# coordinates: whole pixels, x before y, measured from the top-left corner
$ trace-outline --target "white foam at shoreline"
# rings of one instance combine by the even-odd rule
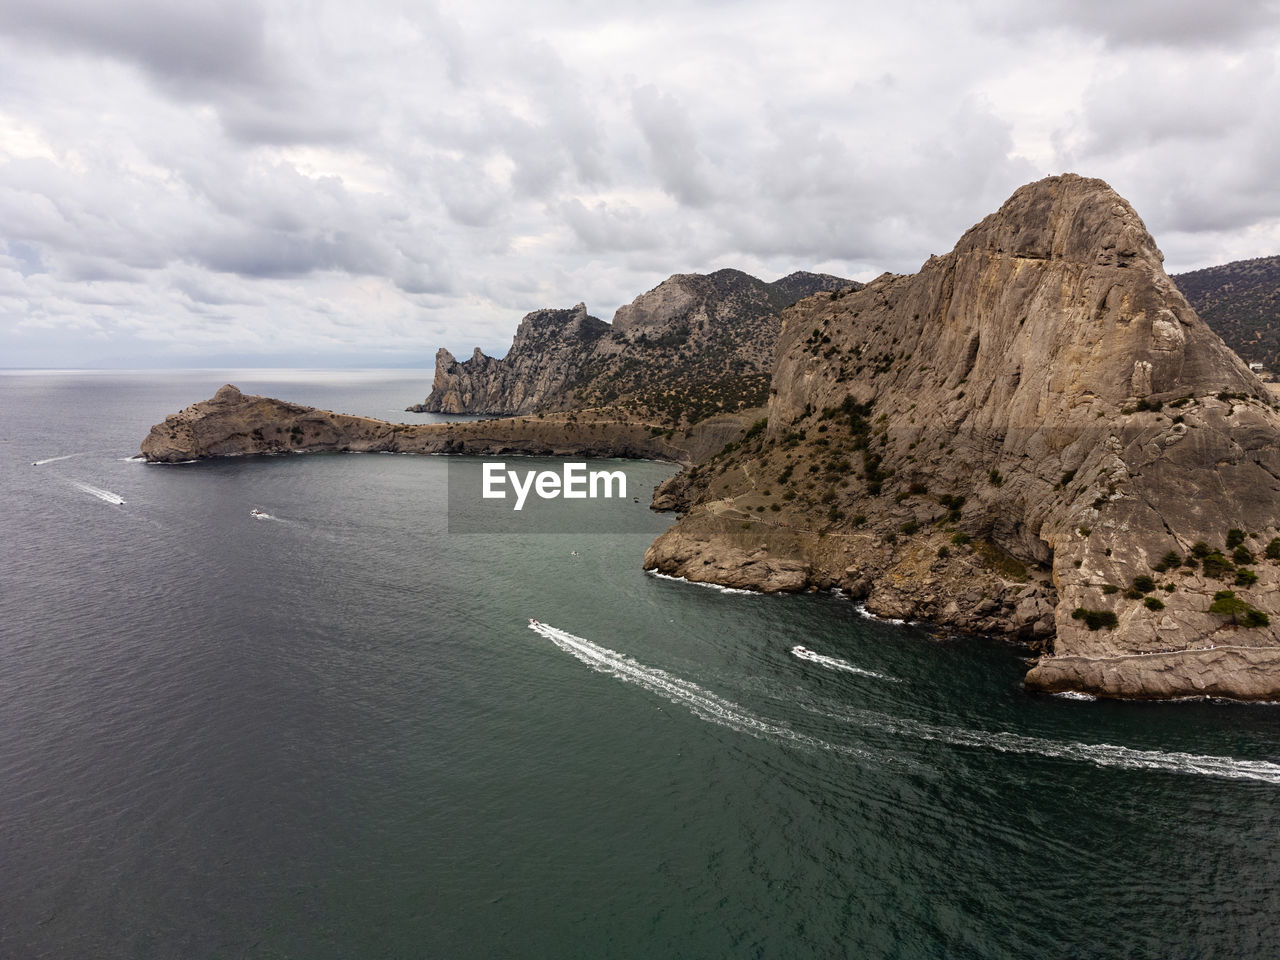
[[[803,746],[834,752],[861,759],[873,759],[872,753],[861,748],[835,744],[795,731],[786,726],[757,717],[739,705],[718,696],[689,681],[674,676],[656,668],[647,667],[629,657],[548,625],[532,622],[529,627],[564,651],[596,671],[639,686],[685,708],[701,719],[763,739],[788,742]]]
[[[117,494],[76,480],[71,480],[70,483],[79,489],[105,502],[117,505],[123,505],[126,501]]]
[[[854,608],[857,613],[864,618],[870,620],[880,623],[896,625],[909,625],[911,622],[901,619],[881,617],[870,612],[864,603],[855,603]]]
[[[716,583],[693,581],[683,577],[679,577],[663,574],[655,570],[645,570],[646,574],[658,578],[708,588],[726,594],[758,595],[759,592],[747,589],[727,587]]]
[[[859,667],[845,660],[816,653],[802,646],[798,645],[791,648],[790,653],[799,659],[836,671],[849,673],[892,682],[902,682],[897,678],[892,677]]]

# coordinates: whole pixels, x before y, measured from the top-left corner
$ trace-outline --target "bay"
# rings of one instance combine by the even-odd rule
[[[674,519],[650,513],[637,534],[449,535],[444,458],[367,455],[248,458],[163,467],[128,461],[152,424],[230,381],[247,392],[413,423],[437,418],[400,412],[426,393],[426,371],[68,372],[0,373],[0,955],[19,957],[1119,957],[1266,956],[1280,931],[1280,721],[1273,705],[1087,702],[1025,693],[1021,650],[995,639],[936,637],[925,627],[876,623],[836,595],[761,597],[658,578],[639,569],[645,546]],[[641,496],[675,468],[630,462],[625,468]]]

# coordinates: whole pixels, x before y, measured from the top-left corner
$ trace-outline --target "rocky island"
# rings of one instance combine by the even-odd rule
[[[876,614],[1019,638],[1040,653],[1025,682],[1032,688],[1142,698],[1205,696],[1280,699],[1280,476],[1280,418],[1261,384],[1196,314],[1162,268],[1162,256],[1134,209],[1103,182],[1066,175],[1031,183],[913,276],[884,275],[862,289],[839,283],[762,318],[748,354],[772,336],[774,357],[765,374],[728,349],[714,312],[660,286],[611,327],[578,309],[527,316],[507,361],[477,355],[463,365],[441,354],[429,407],[541,412],[516,419],[416,426],[394,425],[242,396],[231,387],[156,426],[142,446],[147,459],[170,460],[277,450],[393,449],[408,452],[525,452],[657,456],[686,465],[655,495],[655,506],[683,514],[646,552],[644,566],[688,579],[771,591],[839,587]],[[654,384],[640,370],[653,348],[681,358],[682,376]],[[694,370],[721,372],[729,383],[710,404],[700,399]],[[762,409],[752,410],[749,378],[763,376]]]

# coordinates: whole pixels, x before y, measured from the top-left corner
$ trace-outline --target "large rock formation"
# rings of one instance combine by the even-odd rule
[[[761,587],[838,586],[864,599],[874,613],[1018,635],[1038,643],[1045,654],[1027,678],[1034,687],[1129,696],[1221,695],[1280,698],[1280,633],[1266,618],[1280,615],[1280,568],[1264,557],[1280,528],[1280,418],[1247,368],[1195,314],[1161,268],[1162,256],[1134,210],[1103,182],[1062,175],[1029,185],[913,276],[883,276],[859,292],[808,299],[784,314],[766,432],[673,480],[662,495],[690,512],[647,552],[645,566],[692,579]]]
[[[675,275],[616,312],[612,326],[588,315],[583,303],[571,310],[541,310],[528,314],[520,323],[511,348],[503,359],[493,359],[476,349],[471,358],[460,363],[446,349],[438,351],[432,391],[425,403],[408,408],[420,412],[519,414],[609,406],[660,419],[669,424],[692,423],[713,415],[764,405],[782,309],[815,292],[857,288],[858,283],[828,275],[798,272],[769,284],[736,270],[723,270],[707,275]]]

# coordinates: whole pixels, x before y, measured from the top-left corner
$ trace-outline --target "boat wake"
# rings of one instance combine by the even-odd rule
[[[1123,746],[1062,741],[1005,732],[990,732],[917,721],[866,710],[830,711],[802,705],[806,711],[825,718],[914,739],[961,747],[1071,760],[1106,768],[1144,770],[1280,784],[1280,764],[1268,761],[1131,748]],[[640,687],[686,709],[699,718],[761,739],[784,742],[879,762],[912,763],[908,758],[871,747],[835,744],[754,715],[741,706],[688,681],[640,663],[627,656],[551,626],[534,622],[529,628],[592,669]]]
[[[724,594],[756,595],[759,591],[730,587],[719,584],[707,582],[693,581],[683,577],[679,577],[663,574],[655,570],[645,570],[646,574],[660,579],[688,584],[711,589]]]
[[[899,735],[945,743],[949,745],[1080,761],[1100,767],[1136,770],[1150,770],[1240,780],[1250,780],[1280,785],[1280,764],[1267,761],[1238,759],[1230,757],[1139,749],[1116,745],[1060,741],[1005,732],[992,732],[940,725],[895,717],[871,711],[826,712],[812,711],[831,719],[841,720]]]
[[[797,658],[823,667],[830,670],[849,673],[890,682],[901,682],[899,679],[859,667],[842,659],[816,653],[803,646],[798,645],[791,648],[790,653]]]
[[[126,502],[122,497],[114,493],[91,485],[80,481],[71,480],[70,483],[82,491],[91,495],[105,502],[117,505],[122,505]]]
[[[39,466],[72,458],[81,455],[77,453],[59,456],[38,460],[33,462],[32,466]]]
[[[700,719],[766,740],[779,741],[840,754],[864,760],[884,760],[877,752],[858,747],[831,743],[754,715],[741,706],[718,696],[691,682],[642,664],[627,656],[546,624],[530,622],[529,627],[564,651],[596,671],[636,685],[688,710]]]
[[[250,512],[250,516],[257,520],[273,521],[282,523],[287,522],[282,519],[257,508],[253,508]]]

